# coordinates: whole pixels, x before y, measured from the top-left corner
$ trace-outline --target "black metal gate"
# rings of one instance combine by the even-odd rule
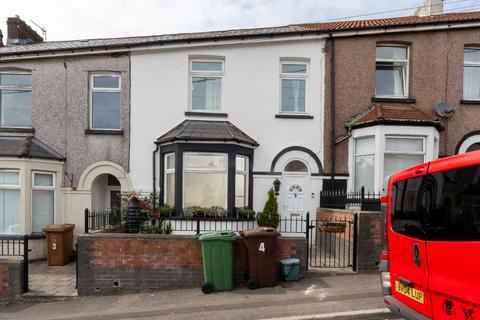
[[[22,293],[26,293],[29,289],[28,288],[29,276],[28,278],[29,270],[29,261],[28,254],[29,250],[28,241],[28,235],[0,235],[0,256],[22,256],[23,258],[22,268],[21,275],[21,283]]]
[[[317,220],[310,220],[307,234],[308,244],[308,265],[312,268],[352,268],[353,271],[356,271],[356,266],[357,238],[356,234],[357,226],[357,214],[354,214],[351,219],[350,216],[330,218],[324,218]]]

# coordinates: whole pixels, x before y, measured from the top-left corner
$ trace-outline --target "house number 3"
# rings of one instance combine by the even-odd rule
[[[57,248],[56,242],[52,242],[52,250],[56,250]]]
[[[257,250],[264,252],[265,252],[265,246],[264,242],[261,242],[259,246],[259,249]]]

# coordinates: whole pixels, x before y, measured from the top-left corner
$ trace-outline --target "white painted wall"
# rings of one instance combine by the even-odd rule
[[[277,153],[288,146],[302,146],[314,151],[323,163],[323,157],[324,43],[321,39],[248,44],[226,45],[214,45],[197,48],[183,48],[148,52],[144,51],[131,53],[131,121],[130,176],[137,191],[152,191],[152,153],[154,149],[154,140],[187,118],[192,119],[209,119],[184,116],[189,104],[189,56],[220,56],[225,58],[225,73],[222,85],[223,112],[228,113],[228,118],[210,118],[217,120],[228,120],[259,142],[260,146],[255,150],[254,171],[270,171],[271,162]],[[280,58],[294,58],[309,59],[309,78],[306,91],[306,112],[314,117],[314,120],[296,119],[275,119],[280,109]],[[266,193],[274,178],[255,176],[254,193],[254,209],[261,209],[266,198]],[[319,186],[315,185],[310,190],[318,192]]]

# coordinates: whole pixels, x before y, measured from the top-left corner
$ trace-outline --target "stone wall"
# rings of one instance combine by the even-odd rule
[[[0,304],[5,304],[10,303],[20,298],[21,294],[22,271],[22,259],[9,258],[11,259],[0,259]]]
[[[79,295],[107,294],[114,293],[137,292],[175,288],[183,288],[200,287],[203,282],[203,270],[201,250],[199,241],[194,236],[176,235],[151,235],[99,233],[78,236],[79,281],[78,290]],[[277,254],[278,259],[297,257],[302,261],[301,269],[304,274],[306,267],[307,242],[305,238],[282,238],[278,239]],[[246,251],[242,239],[238,239],[235,244],[234,263],[235,283],[242,283],[245,279],[247,261]]]

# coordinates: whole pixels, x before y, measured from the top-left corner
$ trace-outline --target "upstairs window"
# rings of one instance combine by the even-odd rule
[[[376,51],[376,97],[405,98],[408,96],[408,47],[404,46],[377,46]]]
[[[288,113],[305,113],[306,97],[306,86],[308,75],[308,65],[304,62],[299,62],[283,61],[281,64],[280,79],[281,77],[281,112]]]
[[[222,110],[222,81],[224,73],[224,61],[216,60],[192,60],[190,68],[191,89],[190,108],[193,111],[201,111],[214,112]]]
[[[31,114],[31,74],[23,73],[0,73],[0,126],[5,127],[11,127],[28,128],[32,127]]]
[[[95,74],[91,75],[90,86],[90,99],[91,103],[90,118],[90,129],[109,130],[121,130],[121,78],[119,74],[115,73],[104,73],[102,74]]]
[[[480,49],[476,48],[464,48],[464,74],[463,93],[464,99],[469,100],[480,100]]]

